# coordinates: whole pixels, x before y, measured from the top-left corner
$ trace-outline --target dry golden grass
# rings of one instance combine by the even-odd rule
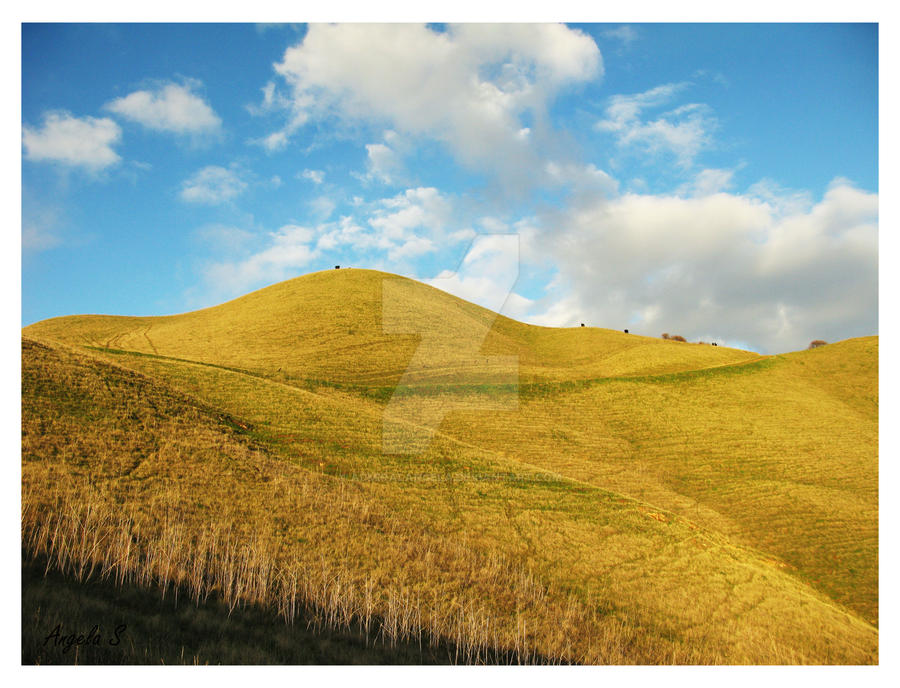
[[[777,358],[589,328],[555,330],[518,324],[423,286],[411,286],[413,312],[449,322],[448,345],[438,345],[408,393],[423,404],[454,400],[486,407],[509,390],[453,369],[452,345],[491,324],[482,354],[520,356],[522,380],[514,410],[452,412],[422,456],[386,456],[381,449],[383,415],[393,387],[415,350],[415,337],[381,332],[379,305],[382,272],[345,270],[298,278],[213,309],[171,318],[134,319],[87,316],[48,321],[26,328],[23,349],[23,536],[28,549],[78,577],[89,573],[223,598],[232,607],[255,603],[275,608],[289,621],[302,608],[331,628],[360,622],[382,641],[454,642],[461,661],[556,661],[598,663],[877,663],[877,338],[854,340]],[[105,351],[78,349],[64,343],[104,347]]]
[[[23,530],[27,548],[80,577],[93,572],[165,587],[179,582],[197,598],[214,591],[232,606],[256,602],[273,606],[289,620],[299,607],[316,609],[325,624],[343,626],[358,618],[390,643],[400,639],[451,640],[461,648],[460,662],[484,660],[502,649],[521,659],[592,662],[864,662],[874,657],[876,633],[760,557],[680,519],[584,485],[543,475],[442,436],[417,464],[388,463],[378,454],[376,418],[349,414],[340,401],[230,371],[141,358],[137,361],[188,372],[167,375],[186,389],[242,400],[241,415],[224,415],[191,402],[191,397],[82,354],[28,345],[24,361],[25,405],[23,484]],[[299,452],[330,426],[348,427],[345,454],[327,465]],[[272,406],[284,413],[269,428],[248,433]]]
[[[778,558],[796,575],[877,624],[878,612],[877,339],[867,338],[773,359],[743,368],[658,380],[610,381],[576,390],[545,395],[543,390],[523,391],[516,413],[457,413],[443,425],[446,433],[569,477],[646,500]]]
[[[475,381],[472,369],[459,369],[460,351],[487,338],[481,351],[485,356],[518,355],[520,381],[577,379],[605,376],[665,373],[757,359],[754,353],[718,347],[689,346],[598,328],[546,328],[527,325],[507,318],[423,284],[378,271],[353,269],[315,273],[274,285],[219,306],[180,315],[161,317],[75,316],[46,320],[25,328],[26,335],[71,343],[183,358],[295,380],[326,380],[339,383],[397,384],[419,344],[418,335],[384,333],[382,301],[386,281],[399,292],[401,312],[389,314],[400,320],[404,308],[410,321],[431,325],[439,337],[421,374],[421,381]]]

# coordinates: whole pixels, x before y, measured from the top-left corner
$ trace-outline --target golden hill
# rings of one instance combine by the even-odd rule
[[[756,360],[757,354],[720,347],[691,346],[599,328],[546,328],[520,323],[421,283],[373,270],[346,269],[313,273],[271,286],[221,305],[180,315],[161,317],[73,316],[47,320],[24,328],[27,335],[72,343],[188,359],[267,374],[279,373],[288,378],[327,380],[334,382],[396,383],[406,370],[420,341],[417,335],[384,333],[383,303],[384,283],[397,287],[387,297],[395,297],[403,311],[393,315],[401,332],[405,323],[424,323],[441,338],[430,350],[420,380],[453,380],[463,350],[475,342],[485,356],[517,356],[520,381],[561,380],[671,372]],[[461,372],[468,380],[473,373],[468,367]]]
[[[334,625],[353,618],[381,629],[382,638],[454,641],[467,652],[459,660],[486,661],[497,650],[550,661],[690,663],[877,663],[877,337],[850,340],[806,352],[767,357],[730,349],[665,341],[594,328],[551,329],[523,325],[419,283],[374,271],[342,270],[304,276],[203,311],[161,318],[75,316],[36,323],[23,332],[23,531],[31,549],[75,574],[89,569],[164,586],[178,582],[198,595],[217,594],[231,604],[264,603],[290,618],[296,605],[311,605]],[[394,384],[402,378],[411,404],[467,403],[468,407],[447,414],[422,455],[384,454],[381,438]],[[459,364],[459,352],[490,328],[479,356],[518,356],[520,381],[513,406],[494,403],[510,389]],[[383,331],[382,290],[386,279],[403,295],[389,316],[442,328],[413,376],[403,374],[416,354],[418,337]]]

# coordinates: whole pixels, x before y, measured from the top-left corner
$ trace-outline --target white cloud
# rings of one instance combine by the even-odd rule
[[[449,231],[448,227],[455,222],[451,200],[432,188],[409,188],[402,193],[357,207],[358,217],[346,216],[330,220],[335,208],[334,202],[326,197],[319,197],[311,202],[319,221],[308,226],[286,225],[277,231],[263,235],[250,233],[233,227],[211,226],[198,232],[198,236],[213,244],[218,253],[244,254],[238,258],[213,262],[204,271],[207,284],[217,296],[231,296],[261,285],[290,277],[317,259],[324,259],[330,251],[342,257],[334,262],[346,263],[358,257],[370,266],[386,259],[389,269],[402,271],[420,256],[438,251],[449,242],[454,245],[475,235],[471,229]]]
[[[180,194],[181,199],[187,202],[215,205],[230,200],[246,190],[247,184],[235,170],[217,166],[207,166],[197,172],[184,182]]]
[[[556,93],[567,85],[585,82],[602,74],[602,58],[593,40],[582,32],[560,25],[525,24],[459,25],[440,32],[419,24],[311,25],[302,43],[288,49],[275,69],[289,86],[291,104],[288,124],[276,134],[279,146],[309,118],[337,115],[345,119],[387,123],[400,134],[429,136],[445,143],[452,154],[462,163],[513,178],[524,178],[541,165],[533,165],[534,127],[528,136],[522,136],[524,114],[533,112],[538,120]],[[385,151],[375,147],[369,154],[379,155]]]
[[[437,248],[434,242],[426,237],[414,236],[404,241],[401,244],[388,250],[388,260],[395,261],[419,257],[427,253],[434,252]]]
[[[111,148],[121,140],[121,129],[112,119],[91,117],[77,118],[66,112],[51,112],[44,115],[42,127],[38,129],[27,126],[23,127],[23,141],[26,159],[34,161],[47,161],[75,167],[82,167],[94,173],[118,163],[121,157]]]
[[[269,81],[261,90],[263,94],[263,99],[260,105],[248,105],[247,108],[252,115],[260,115],[288,108],[290,107],[290,100],[278,91],[276,85],[273,81]]]
[[[342,246],[348,246],[356,250],[363,250],[373,247],[376,243],[372,235],[355,221],[352,217],[346,216],[341,218],[339,222],[322,226],[317,229],[319,236],[316,246],[319,251],[329,251]]]
[[[193,81],[182,85],[171,83],[162,84],[154,90],[140,90],[108,103],[105,108],[129,120],[134,121],[152,130],[170,132],[183,135],[215,134],[220,130],[221,120],[207,103],[192,91],[192,86],[198,83]]]
[[[286,225],[268,235],[269,245],[264,249],[251,255],[244,260],[219,262],[208,265],[204,272],[207,283],[217,292],[225,294],[238,294],[265,283],[273,283],[287,279],[300,273],[317,255],[311,244],[315,234],[314,230],[306,227],[294,225]]]
[[[638,35],[634,28],[628,25],[625,25],[612,29],[607,30],[602,33],[603,37],[614,39],[620,41],[625,47],[629,47],[638,37]]]
[[[435,278],[424,281],[428,284],[499,313],[513,317],[522,317],[533,304],[530,300],[513,292],[519,273],[519,236],[515,234],[491,234],[477,236],[472,243],[457,272],[444,271]]]
[[[546,327],[562,327],[573,326],[583,321],[588,317],[578,295],[571,293],[557,298],[549,299],[549,306],[539,314],[529,313],[522,318],[529,323]],[[594,327],[597,323],[589,323]]]
[[[413,149],[409,141],[402,139],[394,130],[388,130],[383,133],[381,142],[366,144],[366,172],[362,174],[353,173],[356,177],[365,183],[376,182],[387,185],[398,185],[404,183],[408,177],[403,159]]]
[[[805,209],[790,203],[771,203],[756,196],[721,193],[692,198],[630,194],[586,208],[562,210],[541,219],[544,227],[553,227],[531,238],[536,255],[544,255],[559,269],[562,291],[557,293],[552,308],[529,320],[538,324],[563,326],[586,322],[615,329],[631,327],[632,331],[655,336],[664,331],[675,332],[694,340],[698,338],[750,342],[768,352],[802,349],[814,337],[832,341],[877,331],[877,233],[878,197],[838,181],[818,202]]]
[[[597,122],[596,129],[612,133],[620,147],[634,149],[650,155],[672,154],[682,167],[692,166],[695,157],[712,143],[712,133],[717,126],[717,121],[708,105],[696,103],[685,104],[657,115],[655,119],[646,119],[642,116],[646,110],[657,109],[670,103],[675,95],[687,88],[690,84],[684,82],[661,85],[640,94],[612,96],[605,111],[606,118]]]
[[[366,145],[367,157],[367,177],[370,179],[375,179],[386,184],[391,184],[398,170],[402,169],[402,163],[399,156],[396,151],[385,144],[380,143]]]
[[[750,186],[747,191],[748,196],[762,200],[771,206],[777,214],[782,215],[798,214],[808,212],[814,204],[813,198],[809,192],[786,189],[770,179],[763,179]]]
[[[305,169],[300,173],[301,178],[308,180],[317,185],[322,184],[324,180],[325,173],[321,170]]]
[[[832,341],[877,331],[877,197],[837,179],[821,199],[804,206],[792,200],[792,194],[765,184],[755,193],[735,194],[721,189],[731,180],[727,170],[706,170],[697,174],[692,189],[711,192],[665,196],[631,193],[576,203],[510,224],[497,217],[484,216],[463,225],[451,198],[430,187],[420,187],[358,207],[358,218],[347,216],[310,227],[286,226],[264,238],[263,244],[243,259],[216,263],[206,271],[209,283],[232,294],[298,274],[333,251],[341,264],[357,259],[402,273],[408,262],[474,236],[473,225],[493,234],[477,236],[457,273],[445,272],[428,283],[510,316],[547,326],[573,326],[581,322],[655,336],[666,330],[696,340],[755,347],[766,352],[797,350],[816,337]],[[518,273],[519,261],[533,267],[552,266],[558,273],[541,298],[535,302],[515,293],[504,275]],[[607,181],[594,167],[560,167],[559,173]],[[517,243],[513,263],[506,243],[513,238]]]
[[[705,196],[710,195],[728,190],[732,186],[733,170],[709,168],[702,170],[697,174],[692,182],[682,187],[682,193],[686,193],[694,196]]]
[[[262,116],[283,113],[287,113],[287,121],[282,128],[271,133],[259,139],[253,139],[249,142],[260,145],[269,153],[274,153],[285,149],[294,133],[308,121],[309,117],[307,110],[313,105],[313,101],[310,97],[301,95],[293,99],[286,96],[279,90],[274,82],[270,81],[262,88],[263,96],[262,102],[258,105],[248,105],[247,109],[253,116]]]
[[[264,147],[267,151],[272,152],[284,149],[286,147],[289,140],[289,133],[282,131],[277,131],[259,140],[254,140],[255,143],[258,143]]]
[[[378,231],[383,238],[389,241],[393,240],[408,239],[413,231],[419,229],[432,233],[436,233],[443,229],[451,214],[451,204],[437,189],[431,187],[425,188],[409,189],[402,194],[380,201],[380,208],[375,210],[369,224]]]
[[[450,233],[447,238],[454,242],[471,241],[478,234],[472,228],[465,228]]]
[[[211,263],[204,271],[206,282],[217,295],[234,295],[263,284],[289,278],[330,251],[339,251],[369,258],[380,255],[392,263],[405,263],[438,250],[442,244],[446,226],[452,215],[452,206],[449,200],[433,188],[411,188],[400,194],[377,201],[360,210],[364,221],[348,216],[326,222],[335,210],[335,203],[326,197],[319,197],[311,202],[314,214],[318,215],[318,223],[310,226],[288,225],[262,236],[234,228],[217,226],[204,228],[197,235],[213,243],[222,252],[245,253],[244,257]]]
[[[546,172],[549,179],[555,184],[567,187],[571,191],[570,205],[579,205],[586,202],[595,203],[598,197],[605,198],[617,195],[618,191],[618,182],[605,172],[592,164],[585,165],[570,163],[558,163],[551,161],[546,164]]]
[[[331,199],[325,196],[320,196],[310,201],[309,205],[313,213],[319,221],[323,221],[330,217],[336,208],[336,203]]]

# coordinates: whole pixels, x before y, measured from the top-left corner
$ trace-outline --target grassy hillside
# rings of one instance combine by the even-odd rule
[[[287,624],[271,610],[250,606],[235,614],[218,598],[196,603],[171,594],[164,598],[156,590],[133,583],[120,584],[96,577],[80,582],[47,565],[47,561],[28,560],[23,567],[22,663],[44,665],[225,664],[450,664],[458,650],[448,643],[434,647],[407,642],[390,645],[357,626],[333,629],[324,626],[321,618],[313,614],[298,615],[293,624]],[[79,645],[68,639],[79,634],[93,640]],[[99,637],[101,642],[94,644],[93,637]]]
[[[379,271],[348,269],[311,274],[268,287],[216,307],[174,316],[160,317],[74,316],[47,320],[24,328],[28,336],[200,361],[289,379],[311,379],[345,383],[396,384],[408,367],[419,344],[419,335],[385,333],[383,315],[384,282],[388,282],[388,302],[397,307],[388,314],[389,328],[400,330],[422,326],[439,335],[420,364],[417,381],[454,381],[454,372],[470,383],[479,380],[471,368],[459,369],[460,353],[476,346],[484,356],[516,355],[521,382],[672,372],[756,359],[756,354],[719,347],[689,345],[595,328],[556,329],[524,325],[423,284]]]
[[[417,337],[383,332],[380,309],[383,272],[344,270],[300,277],[205,311],[164,318],[69,317],[26,327],[23,343],[23,532],[27,550],[76,578],[89,574],[164,588],[179,584],[198,600],[212,594],[228,606],[262,605],[289,619],[305,608],[331,628],[358,627],[389,642],[453,643],[459,661],[521,660],[683,663],[877,662],[877,338],[866,338],[776,357],[587,328],[561,330],[523,325],[406,279],[400,284],[415,322],[446,323],[447,340],[428,347],[415,376],[403,375],[416,350]],[[423,455],[383,454],[381,433],[393,383],[404,380],[412,404],[463,400],[472,408],[449,413]],[[453,353],[490,328],[480,355],[518,355],[520,380],[514,407],[485,411],[510,389],[460,367]]]
[[[735,368],[633,381],[611,380],[568,392],[523,394],[516,413],[459,413],[444,424],[447,433],[566,476],[643,499],[776,557],[793,574],[877,623],[878,603],[877,339],[870,337]]]

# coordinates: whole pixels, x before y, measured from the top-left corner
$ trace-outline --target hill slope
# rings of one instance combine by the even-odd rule
[[[364,618],[394,619],[392,626],[477,648],[529,649],[542,657],[591,662],[877,662],[877,337],[851,340],[807,352],[768,357],[717,347],[675,343],[593,328],[558,330],[523,325],[409,280],[399,280],[410,322],[440,324],[444,334],[416,361],[417,337],[383,332],[380,308],[384,272],[343,270],[305,276],[204,311],[163,318],[72,316],[26,327],[23,354],[23,481],[29,500],[23,524],[39,551],[50,546],[43,537],[72,514],[72,498],[95,505],[96,526],[111,538],[135,535],[135,561],[100,563],[149,580],[180,580],[234,599],[284,606],[289,595],[282,583],[301,572],[309,581],[339,580],[340,594],[313,586],[301,595]],[[410,404],[466,403],[443,419],[423,455],[384,454],[382,434],[394,383],[403,379]],[[459,365],[458,351],[491,327],[480,356],[518,355],[521,381],[512,406],[495,404],[509,389]],[[234,545],[261,582],[237,590],[220,583],[234,559],[215,545],[243,532],[255,543]],[[105,521],[103,504],[132,506],[132,521]],[[160,573],[160,549],[177,563]],[[421,367],[411,376],[403,372],[411,360]]]
[[[177,357],[290,378],[327,380],[337,382],[396,384],[410,363],[419,344],[418,327],[437,335],[437,340],[429,347],[418,379],[423,382],[438,380],[453,381],[455,372],[474,382],[479,374],[470,368],[459,370],[460,352],[476,348],[475,354],[517,356],[520,381],[581,379],[607,376],[665,373],[758,359],[757,354],[725,348],[689,345],[596,328],[546,328],[519,323],[424,284],[373,270],[345,269],[310,274],[271,286],[221,305],[180,315],[159,317],[71,316],[39,322],[24,329],[26,335],[78,344]],[[385,299],[391,309],[388,317],[398,334],[383,331]],[[385,282],[390,284],[385,298]]]

